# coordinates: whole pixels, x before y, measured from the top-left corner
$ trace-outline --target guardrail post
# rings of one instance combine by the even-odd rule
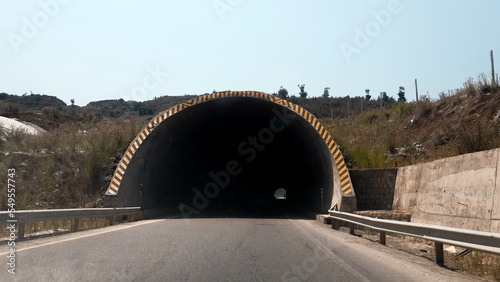
[[[74,219],[73,230],[74,232],[78,231],[79,227],[79,219],[77,218]]]
[[[355,225],[351,223],[349,225],[350,231],[348,232],[352,235],[355,235]]]
[[[116,217],[112,216],[111,215],[109,224],[110,226],[114,225],[115,218]]]
[[[18,238],[18,240],[24,240],[25,228],[25,223],[19,223]]]
[[[386,245],[386,232],[384,231],[380,231],[380,244],[385,245]]]
[[[435,247],[436,259],[436,263],[441,266],[445,265],[444,264],[444,260],[443,245],[442,243],[435,242]]]
[[[332,225],[332,229],[339,230],[340,228],[340,221],[336,219],[332,219],[331,222]]]
[[[342,221],[357,226],[362,226],[380,233],[380,244],[386,245],[386,232],[419,238],[435,242],[435,247],[436,263],[444,267],[444,262],[443,243],[455,246],[463,247],[474,250],[493,254],[500,255],[500,234],[495,233],[434,225],[408,222],[401,222],[392,220],[372,218],[355,214],[330,210],[329,213],[332,224],[332,228],[336,228],[339,224],[338,221]]]

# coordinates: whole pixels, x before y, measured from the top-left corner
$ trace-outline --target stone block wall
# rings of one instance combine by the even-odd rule
[[[356,170],[351,170],[349,171],[354,189],[356,194],[357,204],[357,211],[370,210],[392,210],[396,180],[398,169],[394,168],[389,169],[378,169]]]

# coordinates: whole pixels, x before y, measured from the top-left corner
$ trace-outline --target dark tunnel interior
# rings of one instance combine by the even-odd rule
[[[163,121],[148,137],[138,149],[129,165],[122,181],[118,197],[129,205],[139,205],[144,209],[165,208],[171,213],[180,213],[185,216],[208,216],[212,215],[235,216],[306,210],[324,212],[330,207],[333,191],[333,175],[331,154],[324,142],[314,128],[300,116],[293,112],[269,101],[245,97],[237,97],[204,102],[185,109]],[[286,199],[275,199],[274,192],[280,188],[286,189]],[[143,191],[139,193],[139,185],[143,185]]]

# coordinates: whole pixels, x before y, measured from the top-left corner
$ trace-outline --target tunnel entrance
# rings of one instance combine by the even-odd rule
[[[334,174],[338,166],[330,148],[326,144],[323,135],[296,111],[265,99],[236,96],[229,99],[214,99],[192,105],[175,107],[154,119],[131,145],[119,166],[107,194],[116,198],[115,202],[122,206],[140,206],[145,209],[166,208],[171,213],[179,213],[190,216],[213,214],[248,214],[256,211],[297,210],[305,209],[324,213],[331,207],[334,188]],[[286,189],[286,201],[275,198],[275,191],[280,188]],[[139,192],[140,185],[144,188]]]

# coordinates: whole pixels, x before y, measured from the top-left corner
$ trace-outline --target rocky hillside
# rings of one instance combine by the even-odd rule
[[[373,168],[402,166],[468,153],[500,147],[500,92],[498,87],[491,87],[483,83],[468,81],[463,87],[450,92],[441,94],[439,99],[435,100],[422,99],[418,103],[402,103],[392,106],[366,112],[349,118],[330,120],[324,120],[349,159],[351,168]]]
[[[0,104],[1,115],[33,123],[48,131],[37,136],[31,136],[21,132],[0,132],[0,170],[5,171],[9,168],[16,168],[17,177],[16,184],[23,188],[17,198],[18,209],[98,207],[116,166],[124,151],[142,127],[157,113],[195,96],[166,96],[143,102],[111,100],[93,102],[84,107],[68,106],[58,99],[48,96],[27,95],[23,98],[6,94]],[[360,97],[296,99],[296,102],[317,115],[341,147],[350,168],[368,168],[397,167],[477,151],[500,147],[500,92],[498,87],[491,87],[484,83],[468,81],[464,87],[442,94],[439,99],[429,100],[424,97],[417,103],[396,102],[392,99],[383,103],[367,100],[363,111],[354,105],[364,99]],[[6,186],[0,188],[0,209],[5,209]],[[333,113],[334,119],[326,118],[328,112]],[[6,182],[6,175],[0,175],[0,181]],[[46,99],[48,104],[41,103],[38,99]],[[13,101],[23,101],[19,105]]]

